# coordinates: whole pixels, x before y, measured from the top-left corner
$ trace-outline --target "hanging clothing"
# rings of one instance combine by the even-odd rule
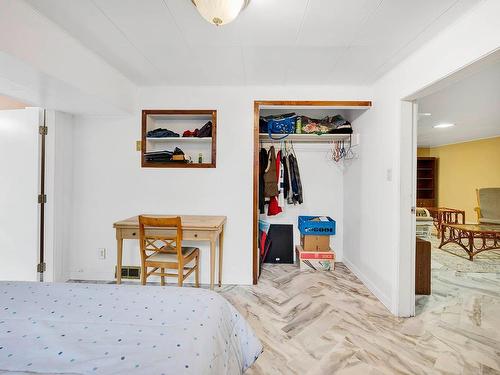
[[[281,208],[284,208],[285,204],[284,193],[284,169],[282,161],[283,159],[283,152],[281,149],[278,153],[277,157],[278,179],[278,203]]]
[[[268,212],[267,216],[274,216],[280,214],[282,211],[281,207],[279,206],[278,201],[276,196],[272,197],[271,197],[269,201]]]
[[[281,170],[280,168],[281,160],[281,150],[277,153],[275,161],[276,175],[276,186],[277,192],[276,196],[271,197],[269,204],[268,215],[269,216],[273,216],[278,214],[282,212],[282,210],[281,206],[279,202],[279,197],[281,196],[279,186],[279,178]]]
[[[268,153],[268,160],[267,167],[265,170],[263,178],[264,182],[264,197],[276,197],[278,194],[278,185],[276,163],[276,156],[274,146],[271,146]]]
[[[293,205],[298,203],[302,205],[303,201],[302,185],[301,183],[299,170],[297,160],[294,155],[289,155],[288,159],[289,159],[291,174],[292,198]]]
[[[265,196],[264,189],[265,191],[264,173],[267,168],[268,160],[268,153],[265,148],[261,148],[259,155],[259,210],[261,214],[265,214]]]
[[[281,159],[283,171],[283,187],[282,185],[283,193],[283,199],[286,203],[287,202],[289,194],[290,189],[289,178],[289,172],[288,168],[287,161],[286,153],[284,153]]]

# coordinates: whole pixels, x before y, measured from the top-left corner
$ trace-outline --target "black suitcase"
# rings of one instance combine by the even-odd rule
[[[270,242],[270,246],[263,263],[280,263],[291,264],[294,262],[293,257],[293,224],[271,224],[268,234],[268,239]]]

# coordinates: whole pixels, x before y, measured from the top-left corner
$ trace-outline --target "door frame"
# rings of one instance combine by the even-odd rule
[[[254,138],[253,173],[253,201],[252,220],[253,226],[252,237],[252,269],[253,285],[257,284],[259,272],[258,241],[257,239],[258,233],[258,220],[259,212],[258,203],[259,171],[260,167],[259,162],[259,125],[260,109],[265,106],[286,107],[341,107],[346,108],[350,107],[354,108],[359,107],[371,107],[372,101],[319,101],[309,100],[305,101],[291,100],[254,100]]]
[[[399,155],[400,165],[400,184],[399,189],[400,197],[399,212],[400,220],[399,243],[399,250],[396,254],[396,265],[395,284],[399,288],[392,309],[399,316],[406,317],[415,316],[415,279],[416,245],[415,239],[416,231],[416,175],[417,153],[417,132],[418,110],[416,100],[402,100],[400,105],[401,107],[401,118],[400,151]]]

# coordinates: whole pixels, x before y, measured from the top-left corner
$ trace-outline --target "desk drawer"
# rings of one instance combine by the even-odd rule
[[[121,230],[122,236],[122,238],[127,239],[139,239],[139,230],[137,229],[123,229]]]
[[[184,230],[183,233],[183,239],[186,240],[194,240],[192,241],[201,240],[210,240],[214,233],[210,231],[189,230]]]
[[[183,230],[183,240],[192,240],[194,241],[199,240],[210,240],[212,236],[217,235],[213,231],[193,230]],[[122,229],[122,238],[127,239],[139,239],[139,229]],[[154,234],[172,236],[176,236],[175,230],[159,230],[154,232]]]

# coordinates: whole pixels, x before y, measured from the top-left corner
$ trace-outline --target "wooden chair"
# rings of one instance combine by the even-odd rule
[[[194,247],[182,247],[182,226],[180,217],[170,218],[166,218],[146,216],[140,215],[139,220],[141,263],[141,282],[144,286],[148,277],[154,275],[161,277],[161,286],[165,285],[165,277],[178,277],[178,286],[182,286],[185,279],[195,270],[195,286],[199,288],[199,249]],[[168,270],[177,270],[177,273],[168,273]],[[194,265],[188,265],[194,261]],[[153,268],[149,272],[148,268]]]

